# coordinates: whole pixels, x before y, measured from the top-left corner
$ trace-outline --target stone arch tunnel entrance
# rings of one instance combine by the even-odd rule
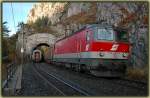
[[[16,54],[21,57],[22,55],[20,54],[22,54],[20,50],[23,48],[24,52],[23,53],[25,58],[30,59],[33,51],[34,50],[40,47],[44,47],[44,46],[48,48],[47,50],[46,48],[47,52],[49,49],[49,53],[51,51],[50,50],[53,46],[56,40],[56,37],[54,35],[47,33],[37,33],[30,35],[24,35],[24,36],[23,38],[22,34],[21,32],[18,36],[18,39],[16,49],[18,53]],[[52,53],[50,53],[49,56],[51,56],[50,54]],[[48,55],[47,56],[48,58]]]
[[[42,46],[46,46],[50,48],[51,46],[52,48],[55,42],[56,38],[54,35],[47,33],[36,33],[38,34],[34,34],[27,37],[27,41],[25,47],[26,45],[26,53],[27,55],[31,55],[32,51],[37,48]]]
[[[46,43],[41,43],[37,45],[38,46],[33,47],[32,51],[35,50],[39,47],[44,46],[49,47],[51,46]]]

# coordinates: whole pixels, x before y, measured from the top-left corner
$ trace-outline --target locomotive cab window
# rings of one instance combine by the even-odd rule
[[[128,40],[128,33],[124,31],[117,31],[116,34],[116,40],[118,41],[122,41],[127,42]]]
[[[97,35],[97,39],[100,40],[105,40],[112,41],[114,38],[113,33],[113,29],[109,29],[105,28],[107,29],[103,28],[102,29],[98,29]]]

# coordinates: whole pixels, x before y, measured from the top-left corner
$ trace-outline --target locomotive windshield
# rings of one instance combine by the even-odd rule
[[[107,40],[111,41],[114,40],[113,32],[114,32],[112,28],[108,29],[110,28],[105,28],[107,29],[104,28],[100,28],[102,29],[98,29],[98,35],[97,36],[98,40]]]

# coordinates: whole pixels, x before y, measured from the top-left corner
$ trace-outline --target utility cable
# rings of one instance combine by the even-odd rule
[[[15,21],[14,17],[13,6],[11,2],[11,7],[13,19],[14,27],[14,28],[16,32]]]

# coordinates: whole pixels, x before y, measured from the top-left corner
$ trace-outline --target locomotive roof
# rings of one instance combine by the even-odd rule
[[[75,34],[79,33],[79,32],[88,28],[98,27],[103,28],[112,28],[112,26],[111,25],[107,25],[97,24],[88,24],[86,25],[82,28],[76,31],[68,36],[65,37],[56,41],[57,42],[69,37]]]

